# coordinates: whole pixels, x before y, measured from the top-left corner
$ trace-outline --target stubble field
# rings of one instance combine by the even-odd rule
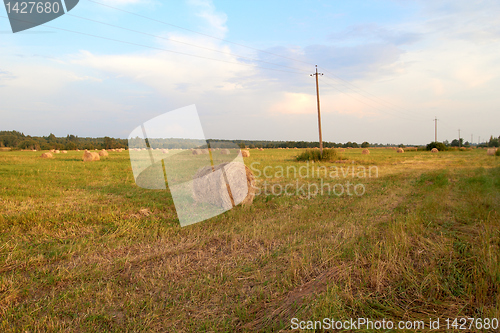
[[[251,207],[238,207],[204,222],[181,228],[168,190],[144,190],[135,185],[128,152],[110,152],[110,156],[97,162],[82,163],[80,151],[60,154],[49,160],[40,159],[41,152],[0,151],[0,332],[274,332],[291,330],[291,319],[305,320],[368,318],[373,320],[414,321],[463,317],[500,318],[500,158],[486,155],[486,150],[441,152],[437,154],[415,151],[398,154],[393,149],[370,149],[371,155],[361,155],[361,149],[349,149],[342,153],[343,163],[298,163],[293,158],[300,150],[253,150],[245,162],[257,175],[259,194]],[[334,191],[320,193],[327,183]]]

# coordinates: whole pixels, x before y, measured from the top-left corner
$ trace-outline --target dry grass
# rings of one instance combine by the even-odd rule
[[[0,331],[5,332],[27,331],[86,332],[276,332],[290,328],[290,318],[320,320],[325,317],[341,319],[364,317],[373,319],[410,320],[467,316],[499,318],[500,240],[500,161],[479,151],[430,153],[418,151],[395,155],[392,150],[372,150],[368,157],[352,149],[344,153],[347,164],[324,162],[309,164],[293,161],[296,150],[268,150],[246,159],[245,164],[260,162],[259,171],[267,166],[275,170],[281,165],[311,168],[322,166],[327,168],[375,165],[379,167],[379,178],[349,180],[366,184],[366,194],[360,197],[319,195],[310,197],[257,194],[251,207],[240,206],[212,219],[184,228],[179,227],[171,197],[166,191],[143,190],[135,186],[127,155],[114,152],[100,163],[81,163],[81,153],[72,152],[49,161],[38,158],[38,153],[5,152],[0,154],[0,229],[5,231],[0,236]],[[317,181],[317,176],[301,180],[291,176],[267,178],[256,173],[256,185]],[[332,183],[345,181],[333,178]]]

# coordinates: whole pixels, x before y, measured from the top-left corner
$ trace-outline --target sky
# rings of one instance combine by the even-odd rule
[[[404,0],[370,1],[277,1],[192,0],[180,1],[134,0],[80,0],[79,4],[68,13],[43,25],[13,34],[4,7],[0,8],[0,130],[17,130],[27,135],[46,136],[52,133],[57,136],[104,137],[126,138],[138,126],[164,113],[192,105],[196,105],[206,138],[223,139],[318,141],[318,125],[315,77],[310,76],[318,67],[323,141],[337,142],[425,144],[434,141],[434,118],[438,119],[438,141],[457,139],[460,132],[465,141],[484,141],[500,134],[500,19],[500,2],[492,0],[477,1],[465,0],[441,1]]]

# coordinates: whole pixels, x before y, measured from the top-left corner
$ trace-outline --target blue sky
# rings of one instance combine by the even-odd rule
[[[438,140],[451,140],[458,136],[458,128],[466,142],[473,136],[473,141],[499,135],[500,106],[500,24],[498,20],[500,5],[495,1],[262,1],[224,1],[82,0],[69,14],[28,31],[12,34],[4,8],[0,11],[0,130],[18,130],[30,135],[48,135],[109,136],[126,138],[133,129],[150,119],[169,111],[195,104],[200,115],[205,134],[208,138],[317,141],[317,122],[314,78],[309,76],[317,63],[323,75],[320,79],[323,137],[324,141],[423,144],[434,139],[434,116],[438,117]]]

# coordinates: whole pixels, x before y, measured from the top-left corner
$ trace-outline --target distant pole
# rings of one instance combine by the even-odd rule
[[[436,116],[434,122],[435,120],[435,142],[437,142],[437,118]]]
[[[459,147],[460,148],[461,147],[460,138],[460,129],[458,129],[458,137],[459,141],[458,139]]]
[[[471,140],[470,144],[473,145],[473,134],[471,134]]]
[[[310,75],[311,76],[315,76],[316,78],[316,85],[317,99],[318,119],[319,136],[320,154],[322,156],[323,149],[322,136],[321,124],[320,105],[319,88],[318,77],[319,75],[323,75],[323,73],[318,73],[317,66],[316,64],[316,69],[315,73]]]
[[[480,135],[478,138],[478,146],[481,142],[480,139]]]

